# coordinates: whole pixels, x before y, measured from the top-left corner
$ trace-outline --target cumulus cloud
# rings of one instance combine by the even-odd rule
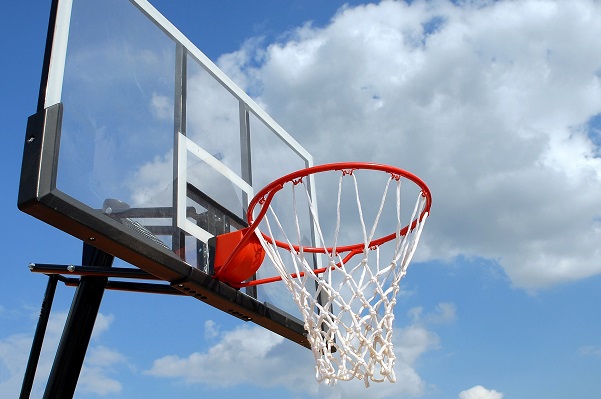
[[[216,387],[223,387],[246,383],[262,387],[286,387],[291,391],[313,397],[344,398],[361,398],[365,396],[365,387],[363,381],[354,380],[331,386],[316,383],[314,373],[315,361],[311,352],[260,327],[245,325],[229,331],[219,332],[219,326],[214,322],[205,322],[205,335],[212,336],[218,332],[218,341],[206,351],[193,353],[185,357],[169,355],[156,359],[147,373],[154,376],[170,378],[190,384],[204,384]],[[397,359],[395,366],[396,383],[372,384],[368,390],[373,399],[421,395],[425,389],[425,384],[415,368],[415,364],[424,353],[438,347],[439,340],[436,334],[419,324],[413,324],[403,328],[396,328],[393,337]]]
[[[261,386],[268,386],[287,385],[286,379],[298,380],[303,374],[298,372],[304,355],[304,363],[308,364],[310,353],[289,343],[279,336],[259,327],[246,325],[227,332],[219,333],[219,326],[213,322],[205,324],[205,336],[219,336],[219,340],[206,353],[196,352],[184,358],[174,355],[169,355],[156,360],[151,369],[146,373],[156,376],[180,379],[188,383],[200,383],[214,386],[223,387],[241,383],[252,383]],[[287,356],[282,356],[282,351],[292,352],[294,357],[300,361],[289,364]],[[312,376],[305,373],[305,378],[304,382],[308,382]],[[241,372],[231,372],[238,369]]]
[[[471,388],[467,390],[463,391],[459,394],[459,399],[502,399],[504,395],[494,390],[489,390],[480,385]]]
[[[474,2],[418,1],[410,3],[390,1],[341,9],[327,26],[317,27],[307,24],[292,31],[277,43],[264,44],[256,40],[254,53],[247,44],[241,52],[223,58],[223,66],[231,76],[244,76],[240,83],[258,92],[259,102],[316,157],[316,163],[351,160],[371,161],[399,165],[419,175],[430,185],[434,196],[434,208],[416,256],[419,260],[435,259],[452,261],[456,256],[481,257],[498,261],[516,286],[533,289],[601,273],[599,241],[601,237],[598,202],[601,198],[601,161],[596,133],[601,109],[601,54],[590,51],[601,34],[601,27],[592,16],[601,14],[601,4],[589,0],[575,3],[532,1],[514,2]]]
[[[100,335],[108,330],[113,320],[113,316],[99,313],[92,335],[92,340],[77,386],[77,392],[82,392],[102,395],[120,393],[122,385],[114,375],[116,366],[126,363],[126,357],[115,350],[97,344]],[[33,337],[31,333],[19,333],[0,338],[0,391],[9,397],[18,397],[21,387]],[[67,316],[67,312],[53,312],[49,319],[43,346],[36,372],[36,377],[32,391],[32,397],[41,397],[50,372],[55,354]]]
[[[159,94],[154,92],[150,101],[150,106],[151,112],[156,118],[161,119],[168,119],[173,117],[173,105],[171,99],[165,95]]]
[[[208,320],[204,323],[205,335],[205,339],[210,340],[216,338],[219,334],[219,326],[212,320]]]
[[[580,348],[579,349],[579,353],[583,355],[590,356],[601,357],[601,346],[597,345],[598,346],[592,345],[587,345],[589,346],[584,346]]]
[[[146,162],[134,171],[125,184],[130,190],[131,205],[136,206],[146,206],[150,205],[157,206],[161,206],[170,205],[172,201],[172,185],[173,177],[170,173],[173,161],[173,154],[171,151],[163,156],[155,156],[151,162]]]
[[[455,304],[447,302],[441,302],[436,305],[434,312],[424,314],[422,306],[411,308],[408,312],[414,324],[423,324],[427,325],[438,324],[446,324],[454,322],[456,319],[456,308]]]
[[[26,357],[30,350],[31,344],[32,336],[24,334],[14,334],[0,339],[0,391],[7,393],[13,393],[12,397],[18,397],[21,387],[27,358]],[[41,363],[40,368],[50,369],[47,364]]]
[[[118,351],[102,346],[95,346],[90,349],[86,356],[86,361],[81,373],[81,381],[78,385],[77,389],[79,392],[94,393],[99,395],[103,395],[119,393],[122,388],[122,384],[110,375],[115,373],[114,370],[115,365],[127,363],[126,357]]]

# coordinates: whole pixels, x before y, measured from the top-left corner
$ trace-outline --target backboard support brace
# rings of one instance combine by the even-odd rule
[[[219,297],[221,306],[227,309],[228,313],[244,321],[253,321],[302,345],[309,348],[305,330],[299,320],[266,303],[261,303],[235,289],[226,286],[201,272],[192,274],[188,279],[170,284],[163,283],[143,282],[138,280],[159,281],[160,279],[140,269],[112,267],[114,256],[83,242],[82,265],[29,264],[30,272],[44,274],[49,277],[47,288],[42,302],[40,314],[20,394],[21,399],[29,398],[33,384],[46,329],[50,314],[57,282],[61,282],[68,286],[77,287],[52,369],[43,398],[64,397],[72,397],[74,393],[102,298],[105,290],[110,290],[194,297],[205,302],[209,296]],[[292,327],[297,333],[294,338],[289,335]],[[255,312],[248,312],[251,307]]]
[[[69,398],[73,397],[77,384],[105,288],[107,280],[107,276],[98,276],[88,275],[82,277],[75,294],[72,303],[63,331],[43,397],[44,399],[57,398]],[[20,398],[28,398],[31,392],[41,348],[43,341],[58,278],[54,275],[50,275],[48,286],[45,294],[27,367],[22,386]],[[111,269],[114,260],[113,256],[84,243],[82,254],[82,264],[92,264],[104,269]]]

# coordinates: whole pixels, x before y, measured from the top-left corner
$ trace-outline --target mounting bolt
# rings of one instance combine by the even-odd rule
[[[67,269],[70,272],[74,272],[75,270],[75,266],[71,265],[69,265],[68,264]]]
[[[36,266],[35,263],[29,263],[28,267],[30,271],[34,271],[33,270],[35,267]]]

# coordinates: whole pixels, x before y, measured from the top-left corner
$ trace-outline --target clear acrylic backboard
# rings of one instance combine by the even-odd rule
[[[211,278],[209,239],[216,235],[245,227],[245,211],[255,192],[280,176],[312,165],[312,156],[146,0],[61,0],[54,2],[43,70],[38,112],[30,118],[26,137],[19,200],[20,209],[166,281],[182,291],[244,320],[252,320],[307,347],[302,323],[288,313],[295,313],[295,306],[285,288],[274,286],[254,287],[242,292]],[[314,236],[307,224],[304,228],[309,241]],[[268,266],[259,273],[272,274]]]

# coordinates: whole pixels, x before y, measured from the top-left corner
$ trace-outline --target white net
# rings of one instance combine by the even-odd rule
[[[316,360],[316,380],[331,383],[341,380],[362,379],[367,387],[371,382],[396,381],[394,371],[395,355],[392,342],[394,309],[401,279],[405,276],[408,266],[416,248],[427,216],[423,211],[427,200],[420,191],[409,222],[401,224],[401,183],[403,179],[393,175],[387,182],[372,225],[368,231],[366,227],[357,179],[353,173],[342,173],[339,180],[333,244],[324,244],[325,255],[317,255],[303,251],[298,208],[305,204],[309,207],[318,242],[324,243],[324,236],[310,192],[304,180],[298,180],[291,185],[295,227],[286,231],[271,204],[263,225],[264,233],[272,237],[282,237],[287,246],[284,252],[257,230],[257,234],[267,253],[292,295],[302,314],[309,341]],[[341,232],[341,204],[348,196],[342,195],[342,182],[345,177],[351,176],[354,183],[354,193],[352,201],[356,202],[358,222],[354,224],[357,236],[363,244],[357,255],[347,259],[335,249]],[[380,220],[392,217],[381,218],[391,185],[396,190],[394,207],[396,211],[396,236],[388,243],[375,246],[371,245]],[[317,275],[314,271],[316,256],[323,257],[326,271]],[[400,233],[404,225],[410,226],[404,235]],[[296,279],[290,276],[296,272]]]

